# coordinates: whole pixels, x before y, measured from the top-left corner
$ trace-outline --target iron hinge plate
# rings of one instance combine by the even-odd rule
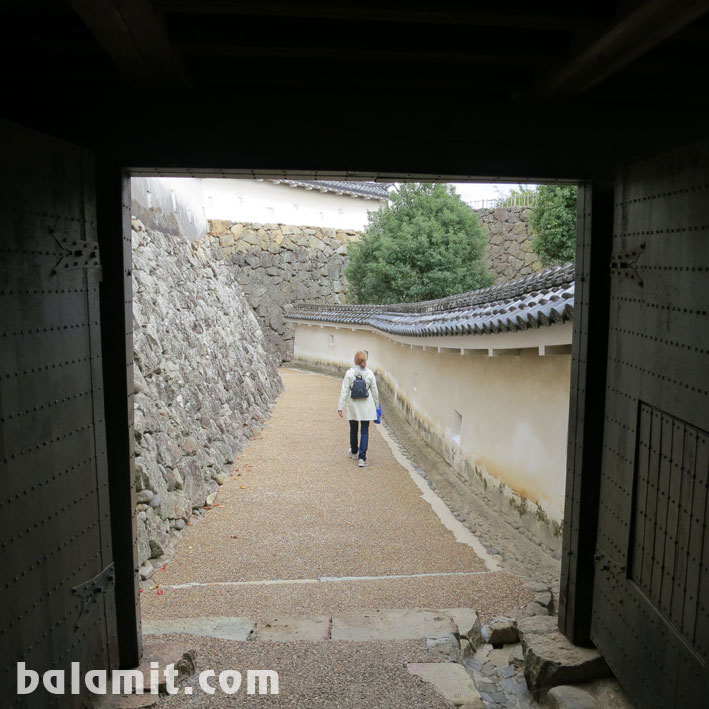
[[[67,237],[59,238],[52,229],[50,231],[53,237],[63,252],[61,258],[54,267],[52,271],[52,275],[56,275],[61,272],[79,269],[100,269],[101,267],[98,241],[72,239]]]
[[[75,631],[78,630],[81,619],[91,608],[105,593],[110,586],[114,583],[115,575],[114,563],[113,562],[98,574],[84,583],[72,588],[72,594],[79,596],[83,600],[80,612],[75,624]]]
[[[645,249],[645,244],[643,243],[633,250],[612,255],[610,266],[612,274],[629,278],[635,281],[642,287],[643,285],[643,280],[640,274],[637,264],[638,260]]]

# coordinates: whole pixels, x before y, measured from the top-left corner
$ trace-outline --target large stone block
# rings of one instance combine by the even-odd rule
[[[482,634],[484,641],[493,645],[493,647],[499,647],[505,644],[510,644],[517,643],[519,639],[517,627],[513,618],[505,617],[498,617],[493,619],[483,627]]]
[[[228,229],[228,222],[223,220],[210,220],[210,234],[216,236],[220,236],[226,233]]]
[[[518,620],[518,629],[524,653],[524,674],[530,690],[537,699],[544,690],[558,685],[578,683],[608,676],[610,671],[605,661],[596,649],[574,645],[558,631],[556,618],[549,616],[534,616]]]

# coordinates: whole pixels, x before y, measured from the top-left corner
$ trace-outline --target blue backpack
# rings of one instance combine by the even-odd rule
[[[355,375],[355,378],[351,388],[351,399],[362,399],[367,398],[369,394],[367,386],[365,381],[362,375]]]

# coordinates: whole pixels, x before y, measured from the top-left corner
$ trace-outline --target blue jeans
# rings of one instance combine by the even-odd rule
[[[366,461],[366,455],[368,447],[368,434],[370,421],[362,421],[350,420],[350,448],[353,454],[359,453],[358,458]],[[358,446],[358,424],[361,424],[361,439]]]

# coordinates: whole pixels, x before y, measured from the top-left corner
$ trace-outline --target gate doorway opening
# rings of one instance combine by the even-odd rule
[[[567,490],[567,509],[572,514],[565,519],[566,528],[564,564],[563,568],[560,625],[571,636],[578,640],[591,637],[603,641],[602,625],[598,624],[594,630],[591,612],[592,604],[597,608],[603,603],[600,598],[603,586],[594,573],[594,564],[590,563],[591,549],[597,550],[598,539],[595,533],[580,533],[588,525],[595,530],[600,523],[592,504],[579,507],[577,503],[581,499],[601,501],[602,479],[596,478],[595,484],[588,473],[582,475],[580,471],[593,462],[593,469],[598,470],[600,451],[583,445],[582,437],[596,426],[595,435],[602,435],[604,426],[597,415],[605,397],[606,375],[603,357],[592,358],[595,367],[589,368],[579,356],[584,347],[577,341],[575,347],[573,382],[582,376],[596,383],[592,388],[584,387],[584,391],[572,391],[571,411],[572,415],[568,482],[572,487]],[[602,248],[591,250],[591,239],[596,230],[604,231],[617,213],[614,209],[612,191],[604,182],[582,184],[579,212],[579,255],[589,274],[597,258],[602,263],[609,262],[611,254]],[[599,312],[593,313],[592,303],[587,303],[587,313],[579,328],[579,335],[586,340],[586,346],[592,352],[607,350],[608,312],[599,302]],[[614,261],[614,274],[623,279],[629,266],[623,261]],[[590,410],[594,413],[580,431],[577,427],[581,412]],[[582,290],[590,287],[589,281],[577,275],[577,286]],[[604,275],[601,271],[593,281],[598,289]],[[580,553],[586,554],[587,563],[579,564]],[[629,235],[620,231],[618,238],[627,241]],[[619,287],[626,287],[625,281],[619,280]],[[633,254],[641,253],[643,249],[638,247]],[[638,483],[634,483],[629,489],[637,489]],[[634,177],[629,169],[627,180]],[[574,543],[580,547],[572,549]]]
[[[595,643],[638,706],[699,706],[707,693],[706,564],[706,408],[707,219],[707,2],[584,2],[563,6],[509,2],[483,9],[448,3],[432,8],[294,2],[224,3],[184,0],[77,0],[71,3],[17,3],[2,13],[9,40],[1,50],[12,70],[4,73],[2,140],[2,209],[0,419],[3,589],[1,671],[8,697],[19,656],[46,670],[67,667],[71,658],[92,666],[134,665],[141,655],[135,546],[134,392],[131,301],[130,176],[231,176],[299,180],[465,179],[463,175],[538,181],[579,178],[583,187],[576,280],[569,443],[559,624],[569,639]],[[453,409],[461,414],[461,443],[469,416],[451,401],[445,424],[453,428]],[[259,165],[258,171],[233,171],[234,166]]]

